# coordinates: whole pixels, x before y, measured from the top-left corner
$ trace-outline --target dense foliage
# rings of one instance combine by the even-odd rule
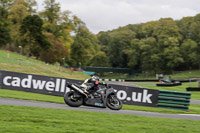
[[[61,11],[60,4],[53,0],[45,0],[43,4],[45,10],[41,11],[37,11],[37,2],[34,0],[0,0],[0,47],[6,49],[18,52],[23,48],[23,54],[25,54],[33,56],[48,63],[54,63],[59,62],[60,64],[65,63],[72,66],[79,66],[83,67],[88,65],[92,66],[111,67],[127,67],[142,72],[147,72],[153,74],[163,72],[172,72],[175,70],[179,70],[196,69],[200,68],[200,13],[193,17],[185,17],[180,20],[174,20],[170,18],[163,18],[157,21],[153,21],[139,24],[132,24],[112,30],[113,31],[100,32],[96,35],[92,34],[87,28],[84,22],[74,15],[69,11]]]
[[[69,11],[61,11],[60,4],[54,0],[45,0],[43,4],[45,9],[42,11],[37,11],[37,2],[34,0],[0,0],[0,47],[6,49],[13,50],[11,51],[19,52],[21,47],[23,50],[23,54],[27,54],[27,59],[30,55],[49,63],[54,63],[58,62],[61,64],[64,62],[70,65],[77,66],[81,65],[84,66],[88,65],[100,50],[96,36],[89,31],[84,23],[78,17],[74,15]],[[94,66],[97,65],[93,63]]]
[[[102,49],[106,54],[110,60],[111,65],[114,67],[129,67],[141,72],[148,72],[152,74],[163,72],[167,72],[169,73],[175,70],[181,70],[196,69],[200,68],[200,14],[195,15],[197,16],[191,17],[186,17],[176,21],[170,18],[163,18],[157,21],[153,21],[145,23],[137,24],[133,25],[129,25],[110,31],[105,32],[101,32],[97,35]]]
[[[28,52],[27,58],[28,56],[28,59],[30,54],[31,48],[31,44],[34,44],[32,45],[33,49],[37,49],[36,52],[32,52],[35,56],[39,56],[40,50],[41,49],[48,49],[50,45],[51,44],[47,41],[46,36],[45,37],[42,33],[42,28],[43,22],[41,18],[39,16],[35,15],[31,16],[33,15],[30,15],[26,16],[23,20],[20,30],[22,36],[25,36],[24,39],[27,43],[28,42],[29,47]]]
[[[10,23],[8,19],[8,12],[6,8],[2,5],[0,5],[0,47],[5,44],[8,43],[9,43],[10,39]]]

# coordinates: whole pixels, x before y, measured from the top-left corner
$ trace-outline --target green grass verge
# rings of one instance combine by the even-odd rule
[[[171,78],[176,79],[183,79],[196,78],[200,78],[200,70],[189,70],[187,71],[179,72],[175,74],[172,75]]]
[[[5,105],[1,105],[0,108],[1,119],[0,120],[0,132],[5,133],[9,132],[10,133],[139,133],[144,133],[148,132],[157,133],[184,133],[182,132],[189,133],[198,133],[200,130],[200,121],[179,119],[161,118],[157,118],[141,116],[128,115],[114,114],[104,113],[76,111],[56,109],[50,109],[34,107],[11,106]]]
[[[156,79],[156,75],[154,76],[155,75],[151,76],[147,76],[144,74],[139,74],[139,75],[135,77],[131,77],[131,75],[129,78],[128,74],[116,73],[105,73],[104,76],[100,77],[102,78],[109,79],[130,79],[137,80],[152,79]],[[185,71],[175,72],[174,74],[170,74],[164,75],[167,79],[169,75],[170,75],[172,79],[185,79],[196,78],[200,78],[200,70],[189,70]],[[132,76],[134,76],[133,74]]]
[[[63,97],[48,95],[39,94],[35,93],[19,91],[9,90],[4,89],[0,89],[0,97],[10,98],[23,99],[27,100],[40,101],[49,102],[65,104],[64,101]],[[166,109],[151,107],[138,106],[132,105],[123,105],[123,109],[125,110],[129,110],[146,111],[153,112],[166,113],[181,114],[179,113],[188,114],[200,114],[200,105],[196,105],[192,104],[193,105],[190,105],[189,111],[183,111],[170,109]]]
[[[182,83],[183,84],[179,86],[165,87],[156,86],[157,85],[155,84],[159,82],[145,82],[146,83],[142,82],[138,83],[139,82],[135,83],[133,82],[130,84],[134,84],[140,86],[144,88],[152,89],[165,90],[174,91],[178,91],[187,92],[186,89],[188,87],[198,87],[198,82]],[[191,91],[191,99],[193,99],[200,100],[200,92],[196,91]],[[155,86],[151,86],[154,85],[155,85]]]
[[[30,58],[28,61],[25,56],[22,56],[16,53],[10,53],[10,55],[8,59],[6,51],[0,50],[0,70],[3,70],[17,72],[33,74],[48,76],[57,77],[67,78],[74,79],[78,79],[83,80],[90,77],[82,72],[75,71],[73,72],[72,73],[69,69],[61,68],[58,71],[59,65],[47,65],[43,62],[35,59]]]
[[[21,99],[27,100],[40,101],[50,102],[59,103],[63,103],[64,105],[64,101],[63,97],[57,96],[47,95],[35,93],[28,92],[18,91],[12,90],[0,89],[0,97],[10,98]]]

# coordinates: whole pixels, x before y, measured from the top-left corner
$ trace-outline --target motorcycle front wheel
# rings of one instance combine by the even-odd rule
[[[117,95],[112,94],[108,96],[107,99],[107,107],[113,110],[120,110],[122,108],[122,104],[121,100],[120,100],[115,96]]]
[[[64,99],[65,103],[70,106],[73,107],[78,107],[82,105],[83,103],[83,96],[81,96],[77,97],[77,92],[71,91],[66,93],[65,92]]]

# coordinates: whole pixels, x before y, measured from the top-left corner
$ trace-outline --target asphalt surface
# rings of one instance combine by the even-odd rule
[[[200,100],[194,100],[190,99],[190,104],[200,104]]]
[[[133,83],[129,82],[123,82],[109,81],[105,81],[106,83],[111,84],[119,85],[126,86],[137,87],[141,87]]]
[[[76,108],[70,107],[65,104],[61,104],[45,102],[34,101],[26,100],[17,99],[5,98],[1,98],[0,96],[0,105],[11,105],[22,106],[37,107],[46,108],[63,109],[70,110],[81,111],[98,112],[110,113],[115,114],[121,114],[132,115],[136,115],[152,117],[170,118],[179,119],[185,119],[196,120],[200,120],[200,115],[194,114],[172,114],[156,113],[152,112],[138,111],[122,110],[116,111],[108,109],[102,108],[98,108],[82,106],[78,108]]]

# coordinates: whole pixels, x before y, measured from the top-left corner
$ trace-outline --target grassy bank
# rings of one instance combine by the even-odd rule
[[[7,53],[6,51],[0,50],[0,70],[3,70],[17,72],[33,74],[48,76],[57,77],[67,78],[74,79],[78,79],[83,80],[90,77],[82,72],[78,72],[78,71],[71,72],[70,69],[60,68],[60,71],[59,69],[59,65],[57,64],[54,65],[46,64],[44,62],[31,58],[28,60],[26,60],[26,57],[15,53],[10,53],[9,57],[8,59]]]

